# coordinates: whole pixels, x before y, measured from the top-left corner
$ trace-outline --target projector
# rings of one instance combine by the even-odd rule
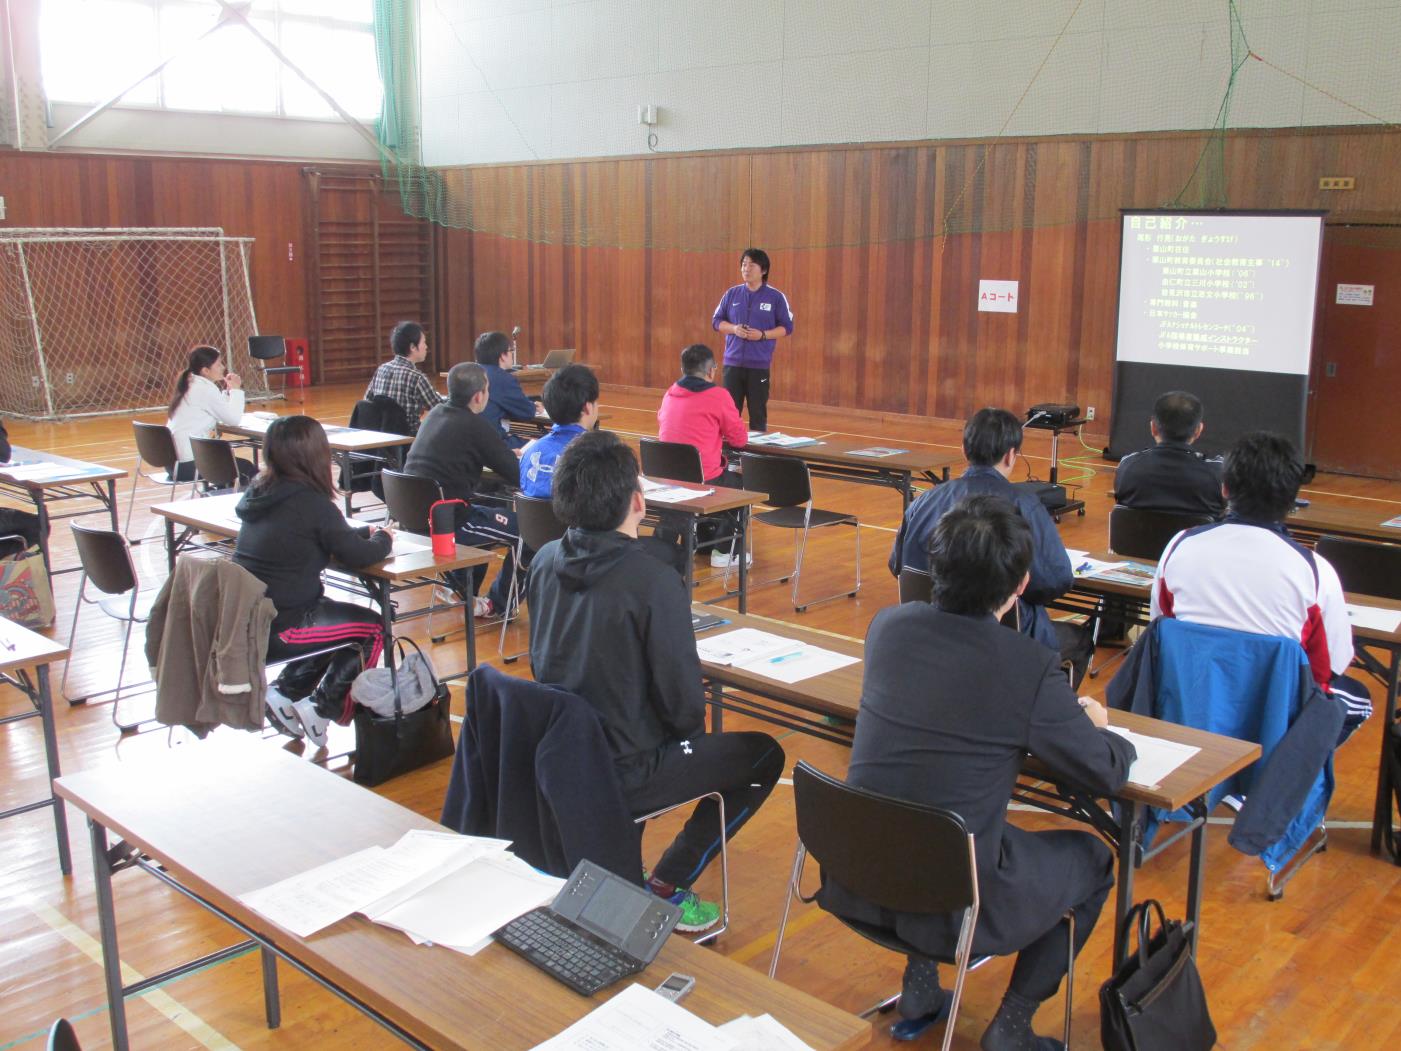
[[[1041,403],[1031,407],[1026,411],[1027,421],[1023,426],[1036,429],[1057,429],[1066,428],[1079,419],[1080,408],[1077,404]]]

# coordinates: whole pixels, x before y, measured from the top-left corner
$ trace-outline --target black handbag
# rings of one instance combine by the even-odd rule
[[[450,695],[446,686],[432,675],[433,695],[426,705],[407,713],[402,710],[399,683],[396,679],[393,717],[379,716],[369,709],[357,707],[354,717],[356,737],[356,756],[353,775],[354,782],[368,786],[375,786],[399,775],[452,755],[455,749],[449,715]],[[402,664],[405,644],[412,646],[424,660],[431,673],[431,664],[413,640],[401,638],[394,641]]]
[[[1216,1035],[1187,933],[1181,921],[1167,921],[1159,901],[1149,900],[1135,905],[1125,918],[1123,936],[1127,939],[1136,928],[1139,947],[1100,989],[1102,1046],[1107,1051],[1205,1051],[1216,1044]],[[1158,932],[1150,937],[1151,910],[1157,912]]]

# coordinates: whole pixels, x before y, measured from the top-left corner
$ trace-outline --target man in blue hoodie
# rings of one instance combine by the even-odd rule
[[[638,816],[718,790],[724,799],[728,838],[735,834],[767,798],[785,767],[784,751],[770,735],[754,732],[705,733],[705,702],[686,589],[679,577],[636,536],[645,511],[636,456],[611,432],[589,432],[572,441],[555,466],[553,489],[554,510],[569,527],[563,539],[542,546],[532,563],[527,588],[530,611],[530,658],[535,679],[580,694],[597,712],[614,758],[615,771],[630,809]],[[682,930],[703,931],[718,921],[718,906],[698,898],[689,888],[720,849],[719,813],[714,800],[704,799],[651,872],[649,889],[682,907]]]
[[[510,370],[515,364],[515,349],[509,338],[502,332],[490,331],[480,335],[474,345],[474,358],[486,371],[490,389],[490,397],[483,414],[499,433],[509,448],[518,449],[525,445],[525,440],[511,433],[508,425],[512,420],[531,422],[536,416],[535,403],[525,395],[518,381]]]
[[[527,497],[546,499],[551,498],[554,467],[559,457],[572,441],[594,427],[599,418],[599,384],[593,371],[585,366],[572,364],[560,369],[546,382],[542,391],[542,401],[554,425],[550,431],[526,445],[521,455],[520,472],[520,490]]]

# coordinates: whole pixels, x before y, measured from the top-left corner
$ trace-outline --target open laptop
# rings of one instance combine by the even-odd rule
[[[570,364],[576,352],[576,349],[555,349],[548,352],[543,362],[525,367],[530,368],[558,369]]]
[[[655,958],[680,917],[680,908],[587,860],[580,862],[553,902],[525,913],[494,932],[494,938],[579,993],[589,995],[643,969]]]

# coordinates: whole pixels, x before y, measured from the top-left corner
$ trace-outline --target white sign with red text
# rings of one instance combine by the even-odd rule
[[[979,311],[1018,313],[1019,281],[995,280],[980,280],[979,287],[978,307]]]

